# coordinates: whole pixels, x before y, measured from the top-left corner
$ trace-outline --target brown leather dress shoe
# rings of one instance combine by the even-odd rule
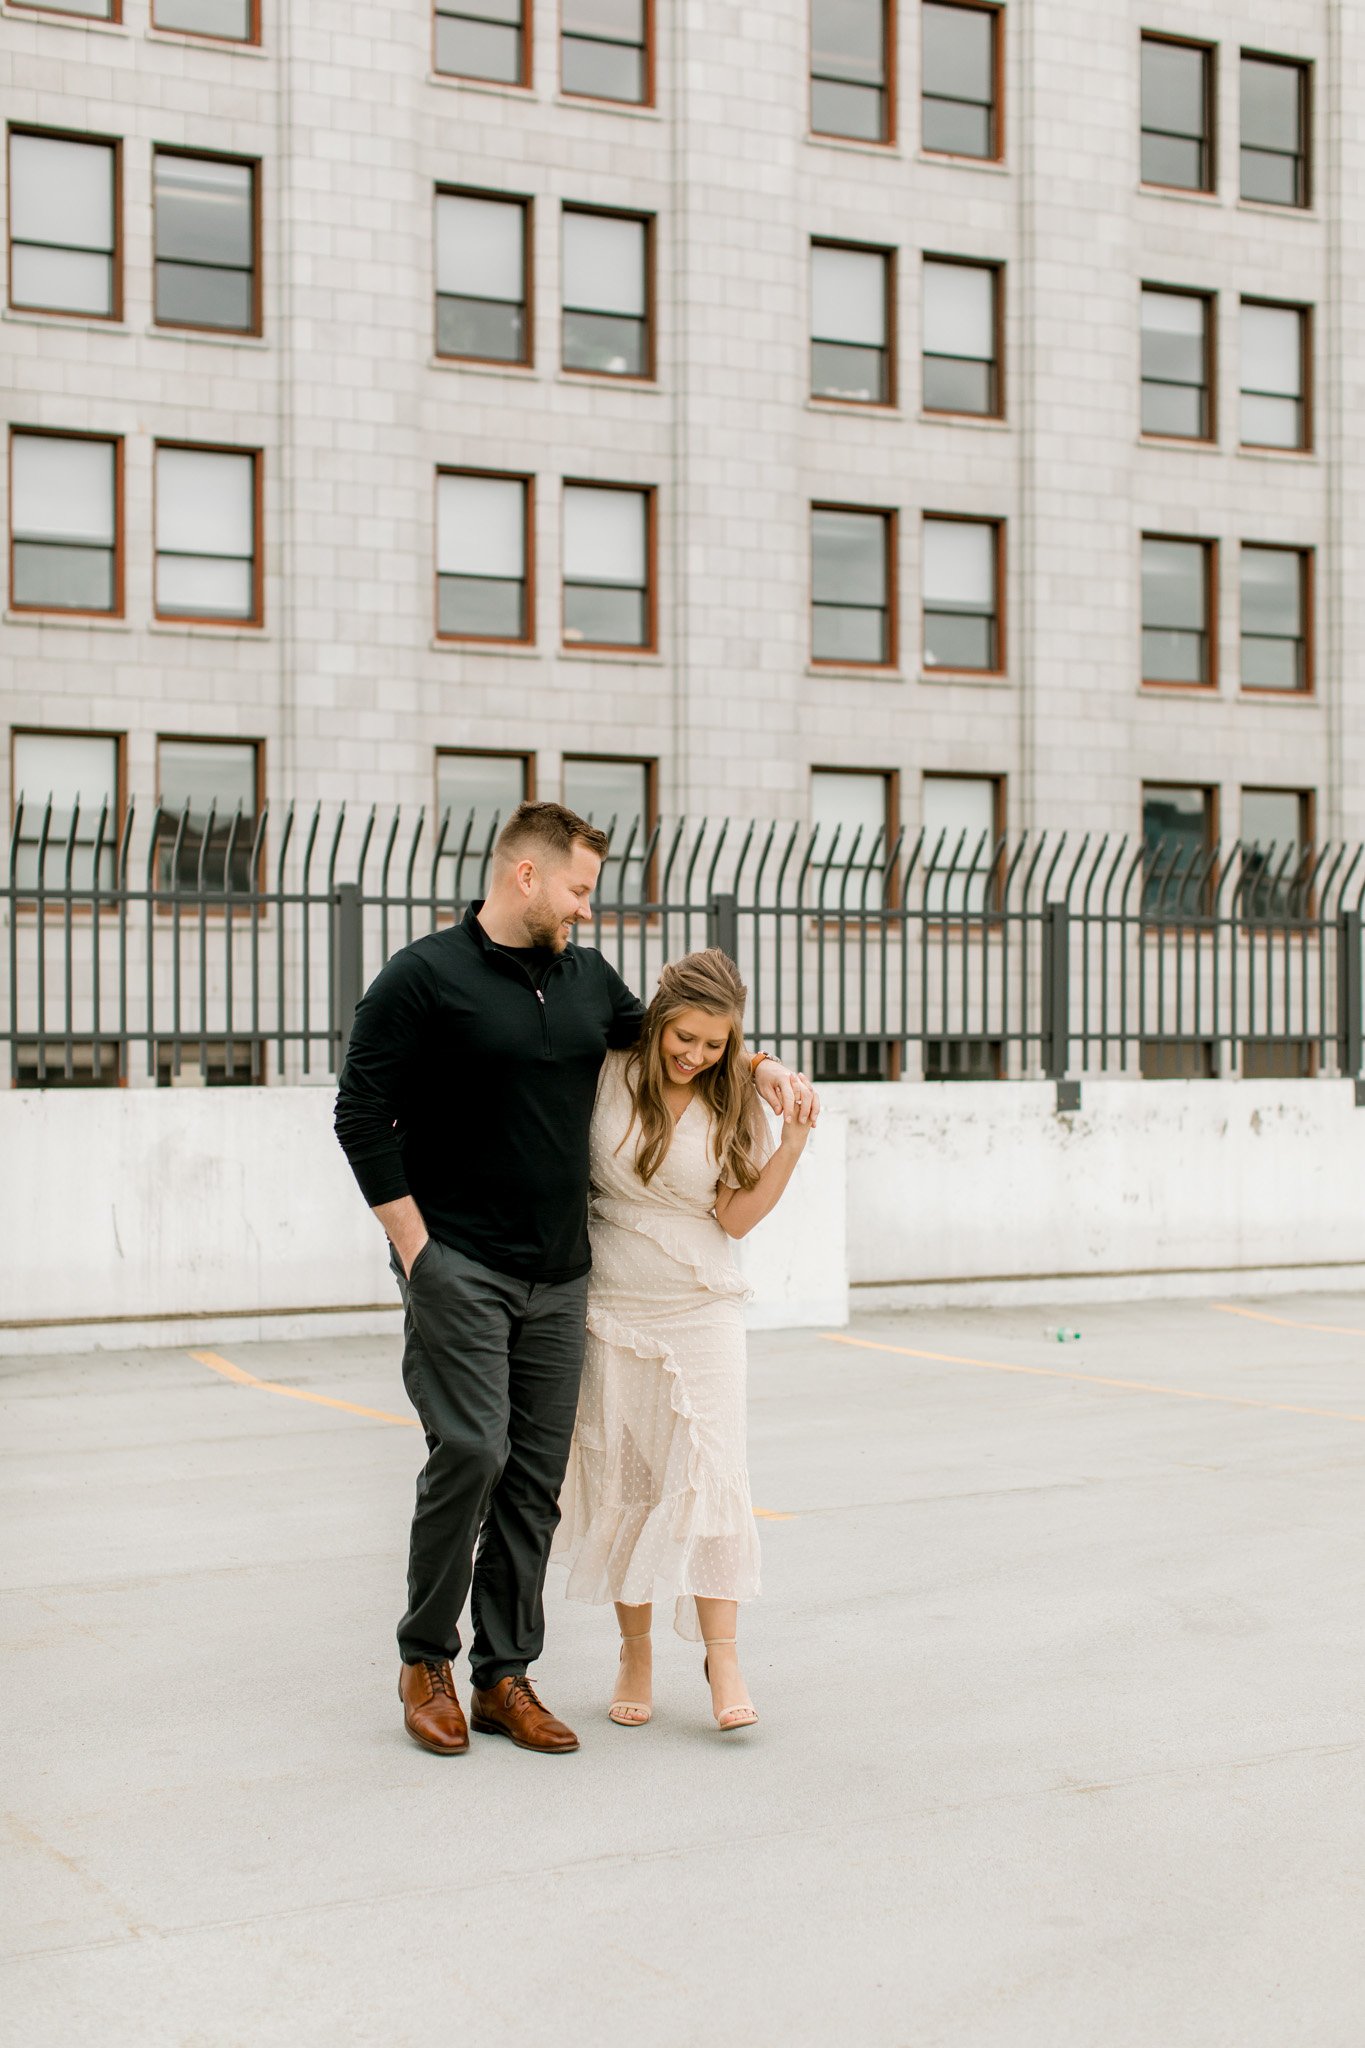
[[[579,1749],[578,1739],[574,1732],[549,1712],[539,1700],[529,1679],[523,1674],[504,1678],[486,1690],[475,1690],[472,1695],[472,1727],[477,1732],[503,1735],[522,1748],[542,1753],[568,1753]]]
[[[399,1694],[403,1702],[405,1728],[410,1737],[427,1750],[439,1755],[465,1754],[469,1747],[468,1727],[456,1695],[450,1662],[437,1663],[403,1664],[400,1669]]]

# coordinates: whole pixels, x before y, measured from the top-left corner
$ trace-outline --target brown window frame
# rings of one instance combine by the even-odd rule
[[[38,617],[121,619],[125,616],[124,435],[85,430],[31,426],[21,422],[11,422],[7,450],[7,492],[9,512],[7,601],[10,612]],[[108,443],[114,446],[114,604],[106,609],[77,608],[36,605],[16,600],[14,580],[14,514],[13,453],[15,439],[21,435],[55,439],[73,439]]]
[[[809,661],[811,668],[836,672],[853,671],[875,676],[898,670],[900,645],[899,564],[900,560],[900,517],[898,508],[816,498],[809,505],[808,579]],[[817,656],[814,650],[816,602],[814,587],[813,517],[820,512],[848,513],[881,519],[884,537],[886,654],[880,661],[862,661],[846,657]]]
[[[1268,699],[1302,701],[1316,697],[1316,645],[1315,622],[1316,585],[1316,550],[1315,546],[1244,540],[1239,542],[1238,605],[1239,693],[1258,701]],[[1304,681],[1300,687],[1289,689],[1246,683],[1243,678],[1240,654],[1244,633],[1241,611],[1241,555],[1248,550],[1295,554],[1299,557],[1301,636],[1301,659]]]
[[[205,333],[227,340],[243,337],[260,337],[263,333],[263,158],[229,152],[199,149],[154,142],[152,146],[151,204],[152,212],[152,325],[156,332],[188,332]],[[252,281],[251,294],[252,324],[247,328],[224,327],[206,323],[161,320],[156,312],[156,269],[159,258],[156,249],[156,160],[162,156],[218,162],[249,169],[251,176],[252,208]]]
[[[991,105],[993,153],[983,156],[971,155],[960,152],[934,149],[923,141],[923,103],[926,96],[923,83],[923,35],[921,26],[920,143],[922,153],[937,160],[968,165],[1005,162],[1006,152],[1005,8],[1002,0],[935,0],[935,4],[956,6],[963,11],[986,13],[992,16],[992,67],[994,95]]]
[[[926,507],[921,515],[920,638],[920,665],[922,673],[933,681],[960,676],[1006,678],[1008,673],[1007,563],[1007,517],[942,511]],[[930,520],[992,526],[995,534],[994,561],[995,587],[995,665],[989,668],[973,668],[945,664],[929,665],[926,660],[924,623],[928,613],[923,586],[923,528]]]
[[[656,13],[655,0],[643,0],[643,96],[637,100],[623,100],[599,95],[575,92],[565,86],[563,75],[563,48],[567,32],[564,26],[562,0],[558,7],[557,48],[557,84],[560,95],[565,99],[605,108],[629,107],[653,109],[656,105]],[[528,13],[533,0],[523,0]]]
[[[6,136],[6,184],[11,199],[7,207],[6,232],[6,297],[9,308],[18,313],[38,313],[47,318],[82,322],[121,323],[124,317],[123,275],[123,138],[18,121],[8,124]],[[113,153],[113,191],[112,310],[107,314],[31,305],[15,301],[13,285],[13,261],[14,239],[12,215],[13,174],[11,142],[16,135],[109,147]]]
[[[128,731],[113,731],[103,728],[48,727],[26,723],[11,727],[9,742],[10,833],[17,815],[19,791],[16,764],[16,740],[23,738],[105,740],[115,743],[115,787],[110,815],[112,830],[108,843],[116,865],[122,827],[127,805],[127,769]],[[29,919],[37,918],[37,885],[30,891],[16,892],[14,907],[16,914]],[[43,909],[47,917],[65,917],[65,896],[59,891],[47,893]],[[70,912],[73,918],[89,918],[92,905],[73,903]],[[36,843],[26,838],[19,845]],[[49,1038],[56,1034],[44,1033]]]
[[[1284,301],[1246,293],[1239,295],[1238,309],[1253,306],[1295,313],[1299,316],[1299,329],[1302,425],[1300,442],[1295,446],[1247,441],[1241,438],[1240,400],[1247,390],[1242,381],[1240,335],[1239,340],[1238,393],[1239,400],[1238,445],[1247,450],[1292,456],[1315,454],[1315,390],[1314,367],[1315,343],[1315,305],[1307,302]]]
[[[64,8],[54,8],[47,5],[45,0],[6,0],[6,4],[30,12],[42,12],[52,14],[59,20],[81,27],[87,26],[92,22],[107,25],[123,25],[122,0],[110,0],[110,11],[107,15],[75,14]]]
[[[516,81],[492,80],[473,74],[446,71],[440,68],[437,61],[438,40],[437,33],[438,16],[440,12],[455,13],[464,10],[438,9],[436,0],[432,0],[430,58],[433,77],[466,80],[484,88],[515,93],[530,93],[533,89],[533,28],[534,0],[521,0],[521,77]]]
[[[1005,306],[1006,263],[1002,260],[981,259],[927,250],[921,253],[921,301],[923,301],[923,267],[930,263],[991,271],[993,281],[993,357],[992,364],[995,404],[989,412],[964,412],[957,409],[931,406],[924,397],[924,362],[929,352],[924,349],[921,331],[921,410],[936,419],[985,420],[1003,421],[1006,417]],[[977,360],[973,358],[938,358],[949,360]]]
[[[158,622],[215,630],[259,630],[265,623],[264,598],[264,449],[215,442],[203,443],[176,436],[153,441],[152,484],[152,618]],[[252,506],[253,511],[252,612],[250,617],[216,618],[160,611],[156,598],[156,563],[158,555],[156,516],[157,475],[156,458],[161,449],[180,449],[188,452],[252,457],[253,467]]]
[[[220,744],[253,747],[255,759],[255,809],[252,822],[253,835],[263,813],[266,801],[266,740],[264,736],[199,732],[158,732],[155,739],[156,781],[156,801],[159,805],[162,787],[161,754],[163,744],[177,745]],[[261,895],[266,892],[266,836],[263,832],[259,849],[257,869],[248,892]],[[228,903],[234,903],[234,915],[241,907],[228,892],[221,902],[206,905],[205,915],[221,918]],[[169,883],[162,880],[158,869],[153,886],[158,896],[174,894]],[[258,919],[265,920],[271,907],[267,904],[259,904],[254,911]],[[157,902],[158,914],[169,914],[174,907],[170,902]],[[159,861],[162,840],[166,836],[163,828],[156,836],[156,850]],[[181,813],[163,813],[167,819],[174,818],[177,826]],[[173,848],[175,832],[169,834]]]
[[[177,26],[163,26],[156,19],[157,0],[151,0],[150,26],[162,35],[184,36],[199,42],[209,42],[227,49],[257,47],[261,46],[261,0],[249,0],[250,14],[250,33],[243,38],[221,36],[209,31],[188,29]]]
[[[636,210],[564,200],[560,206],[560,265],[561,269],[559,369],[565,376],[591,378],[606,377],[614,384],[632,385],[657,383],[656,256],[657,216]],[[586,311],[591,309],[567,307],[564,300],[562,272],[563,218],[570,213],[624,220],[644,227],[645,307],[645,370],[641,373],[616,373],[571,366],[564,361],[564,315],[569,310]]]
[[[560,595],[560,650],[569,654],[586,653],[614,654],[627,658],[658,654],[658,486],[599,480],[579,475],[562,477],[560,489],[560,530],[561,552]],[[564,595],[568,580],[563,573],[564,492],[570,488],[630,491],[646,499],[646,576],[645,608],[646,638],[642,643],[602,642],[566,639],[564,632]],[[590,754],[565,757],[589,759],[634,759],[643,757]]]
[[[1139,338],[1141,358],[1141,297],[1148,292],[1164,296],[1194,299],[1203,303],[1205,313],[1203,345],[1203,377],[1202,392],[1206,431],[1196,436],[1149,431],[1141,424],[1141,400],[1145,386],[1150,380],[1143,374],[1140,361],[1140,391],[1139,430],[1141,440],[1159,443],[1173,442],[1190,446],[1216,446],[1218,442],[1219,398],[1217,383],[1217,332],[1218,292],[1204,288],[1168,285],[1151,279],[1141,279],[1139,286]]]
[[[523,633],[519,636],[443,632],[440,623],[440,574],[437,549],[433,550],[434,637],[443,643],[488,647],[505,646],[536,646],[536,575],[535,520],[536,476],[528,472],[507,472],[459,464],[437,464],[434,482],[433,530],[439,539],[439,481],[442,476],[460,476],[518,483],[523,486]],[[486,750],[451,748],[439,752],[482,752]],[[509,750],[488,750],[502,754]]]
[[[475,362],[511,370],[534,367],[534,249],[535,203],[533,196],[439,182],[434,187],[434,202],[444,197],[470,199],[520,207],[523,215],[522,240],[522,287],[523,355],[517,359],[447,352],[441,349],[439,339],[439,300],[442,296],[435,278],[435,203],[433,207],[433,257],[432,261],[433,353],[440,362]]]
[[[875,255],[883,260],[885,275],[885,336],[882,349],[885,363],[886,397],[868,400],[818,392],[814,389],[813,352],[820,338],[811,333],[808,344],[812,352],[809,396],[813,404],[838,408],[853,406],[865,411],[886,411],[895,409],[899,403],[899,359],[898,308],[899,278],[898,249],[893,245],[863,243],[836,236],[811,235],[809,245],[813,271],[815,251],[820,248],[840,249],[863,255]]]
[[[895,0],[880,0],[883,26],[883,54],[884,136],[875,140],[817,128],[814,119],[813,21],[811,6],[807,6],[807,109],[808,131],[812,137],[867,149],[891,149],[897,147],[899,109],[897,83],[898,61],[898,8]]]
[[[1149,42],[1196,50],[1203,55],[1204,110],[1205,130],[1203,142],[1207,183],[1197,186],[1173,185],[1144,178],[1141,174],[1141,141],[1144,133],[1170,134],[1175,132],[1147,128],[1143,118],[1139,69],[1139,182],[1143,190],[1212,196],[1218,192],[1218,162],[1219,140],[1217,121],[1217,60],[1218,44],[1195,37],[1188,37],[1145,29],[1140,31],[1140,45]]]
[[[1294,58],[1278,53],[1241,46],[1239,55],[1238,197],[1245,203],[1256,206],[1271,206],[1285,213],[1310,210],[1314,202],[1313,151],[1314,138],[1313,103],[1314,64],[1311,59]],[[1299,74],[1299,103],[1302,146],[1302,198],[1289,202],[1248,198],[1241,192],[1241,152],[1247,146],[1242,135],[1240,119],[1240,65],[1247,60],[1295,69]],[[1264,154],[1282,153],[1260,151]]]
[[[563,765],[574,762],[600,762],[642,767],[646,770],[645,798],[646,802],[645,845],[652,839],[659,821],[659,757],[639,754],[572,750],[561,755],[561,794],[563,789]],[[642,892],[646,905],[655,904],[658,898],[658,846],[642,871]],[[642,920],[641,912],[625,902],[618,913],[616,907],[599,903],[594,921],[600,925],[607,910],[618,916],[621,926],[632,924],[638,927]],[[645,910],[643,921],[651,926],[657,924],[657,915]]]
[[[1140,673],[1140,686],[1143,691],[1187,693],[1216,696],[1220,688],[1219,613],[1221,581],[1221,543],[1199,535],[1142,528],[1138,558],[1139,670],[1146,668],[1142,653],[1142,636],[1148,629],[1142,615],[1141,589],[1142,575],[1142,545],[1148,540],[1198,546],[1203,550],[1205,615],[1202,631],[1205,644],[1205,678],[1197,682],[1152,678]],[[1199,783],[1182,784],[1173,783],[1152,786],[1204,787]]]

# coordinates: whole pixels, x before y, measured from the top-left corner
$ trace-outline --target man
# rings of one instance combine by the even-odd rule
[[[605,1051],[635,1043],[645,1009],[598,951],[568,945],[575,925],[588,918],[607,836],[557,803],[524,803],[510,816],[495,845],[489,895],[457,924],[408,945],[383,967],[357,1008],[338,1096],[335,1129],[362,1191],[386,1232],[405,1314],[404,1383],[426,1434],[428,1458],[418,1482],[410,1548],[407,1611],[398,1627],[405,1729],[421,1746],[444,1756],[468,1750],[468,1730],[452,1678],[460,1615],[472,1582],[472,1725],[539,1753],[569,1753],[578,1738],[542,1705],[526,1673],[543,1648],[543,1583],[574,1423],[584,1343],[587,1270],[588,1131]],[[806,1084],[761,1054],[753,1056],[760,1093],[786,1117]]]

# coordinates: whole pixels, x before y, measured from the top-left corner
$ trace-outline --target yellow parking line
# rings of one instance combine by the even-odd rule
[[[1216,1311],[1278,1326],[1326,1334],[1365,1336],[1365,1329],[1357,1326],[1337,1326],[1277,1316],[1232,1304],[1212,1303],[1210,1307]]]
[[[398,1415],[308,1391],[260,1379],[214,1351],[189,1351],[190,1357],[236,1384],[282,1396],[322,1405],[370,1419],[405,1427],[420,1427],[417,1418]],[[755,1507],[753,1511],[756,1518],[778,1521],[794,1519],[792,1514]]]
[[[198,1362],[221,1374],[235,1383],[281,1396],[325,1406],[389,1424],[415,1428],[420,1426],[416,1418],[382,1411],[309,1391],[259,1379],[220,1355],[209,1351],[192,1351],[188,1354]]]
[[[862,1339],[838,1333],[826,1332],[826,1341],[930,1361],[972,1366],[1006,1373],[1049,1377],[1079,1383],[1218,1404],[1365,1423],[1365,1415],[1173,1387],[1069,1371],[948,1354]]]

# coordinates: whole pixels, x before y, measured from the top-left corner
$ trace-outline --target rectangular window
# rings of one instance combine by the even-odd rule
[[[1301,208],[1309,204],[1310,69],[1305,63],[1242,53],[1240,85],[1240,196],[1272,204]]]
[[[255,44],[260,40],[259,0],[153,0],[153,24],[156,28],[221,40]]]
[[[1216,803],[1213,789],[1189,786],[1143,785],[1144,871],[1143,911],[1145,915],[1177,917],[1201,914],[1209,907],[1216,836]]]
[[[565,207],[562,225],[562,360],[564,369],[643,379],[653,376],[650,311],[652,278],[650,222],[646,218]]]
[[[528,541],[532,484],[529,478],[461,472],[441,472],[437,479],[437,629],[439,636],[524,643],[532,638]]]
[[[1310,792],[1300,790],[1244,788],[1241,801],[1242,867],[1237,906],[1249,920],[1306,916],[1311,912],[1303,872],[1306,857],[1311,853],[1313,800]]]
[[[561,0],[561,75],[564,94],[646,105],[652,98],[651,55],[649,47],[649,0]]]
[[[1002,14],[999,7],[926,0],[922,10],[922,138],[925,151],[996,161],[1002,155],[999,93]]]
[[[1003,833],[1003,787],[998,778],[926,773],[923,780],[923,841],[924,907],[928,914],[943,916],[980,915],[990,908],[998,842]]]
[[[436,758],[436,789],[438,828],[445,833],[438,885],[443,898],[460,906],[483,895],[486,889],[488,861],[497,833],[515,808],[533,794],[531,761],[528,755],[439,751]]]
[[[155,609],[157,618],[213,624],[260,624],[262,616],[257,525],[260,456],[254,452],[161,444],[155,450]]]
[[[811,0],[811,129],[818,134],[876,143],[890,142],[894,134],[893,103],[889,82],[893,74],[894,8],[885,0]]]
[[[893,665],[896,657],[892,594],[894,586],[894,515],[886,512],[818,505],[812,506],[812,657],[815,662],[877,667]]]
[[[1003,668],[1003,638],[999,621],[1003,527],[994,521],[926,517],[923,529],[922,601],[923,605],[923,660],[926,667],[998,674]]]
[[[260,749],[255,741],[162,738],[158,742],[158,802],[162,812],[158,832],[158,886],[164,890],[218,894],[249,892],[253,887],[251,858],[259,813]]]
[[[1303,451],[1311,446],[1311,421],[1308,401],[1309,321],[1307,308],[1243,300],[1241,307],[1241,444]]]
[[[436,198],[436,348],[439,355],[522,365],[530,363],[529,287],[530,203],[524,200],[496,198],[467,193],[438,191]]]
[[[155,316],[156,324],[247,333],[260,332],[258,293],[257,167],[251,163],[158,149],[154,154]]]
[[[1147,683],[1209,685],[1215,680],[1210,622],[1210,598],[1212,586],[1212,544],[1197,540],[1174,539],[1147,535],[1142,539],[1142,679]]]
[[[111,734],[15,731],[13,738],[12,779],[16,808],[21,800],[23,808],[16,860],[16,884],[25,891],[37,887],[40,874],[45,890],[64,890],[68,844],[73,847],[72,887],[80,890],[113,887],[115,857],[121,823],[120,780],[121,740]],[[102,811],[105,815],[103,834],[99,831]]]
[[[529,79],[529,10],[525,0],[466,0],[459,6],[452,0],[436,0],[434,66],[437,73],[511,85],[525,85]]]
[[[566,483],[563,504],[563,640],[569,646],[651,649],[654,643],[653,602],[653,493],[645,489]]]
[[[1241,682],[1243,689],[1304,692],[1312,689],[1307,626],[1311,615],[1311,557],[1309,551],[1245,544],[1241,550]]]
[[[1213,369],[1213,301],[1206,295],[1144,286],[1141,293],[1141,429],[1144,434],[1198,440],[1213,439],[1212,373]]]
[[[624,905],[639,907],[648,900],[649,880],[646,858],[656,815],[657,764],[647,760],[565,757],[562,772],[563,802],[573,811],[610,835],[613,848],[604,861],[593,899],[598,916]]]
[[[812,396],[883,405],[893,402],[894,354],[891,335],[890,308],[894,301],[892,256],[890,251],[814,242],[811,251]]]
[[[1200,192],[1213,191],[1213,51],[1210,46],[1145,35],[1141,43],[1141,176],[1143,183]]]
[[[863,900],[863,880],[869,882],[865,901],[871,906],[881,906],[881,890],[875,878],[883,874],[897,831],[896,777],[890,771],[813,769],[811,776],[811,861],[813,902],[832,909],[857,907]]]
[[[923,405],[926,410],[990,417],[1000,417],[1003,410],[999,375],[1000,277],[998,266],[925,258],[923,278]]]
[[[119,207],[119,164],[117,143],[26,131],[11,131],[9,142],[10,304],[17,308],[112,319],[120,318]]]
[[[121,442],[111,439],[16,430],[11,439],[11,608],[113,614],[122,610],[121,539]]]

